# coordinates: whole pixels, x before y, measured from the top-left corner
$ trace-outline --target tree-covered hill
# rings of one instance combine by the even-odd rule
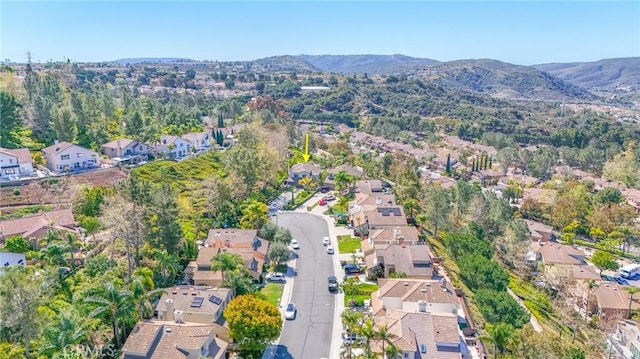
[[[480,59],[478,60],[461,60],[442,63],[417,70],[412,76],[423,79],[432,81],[436,84],[446,88],[454,90],[469,91],[497,98],[554,101],[585,101],[594,100],[598,98],[586,90],[549,74],[527,66],[522,66],[489,59]]]

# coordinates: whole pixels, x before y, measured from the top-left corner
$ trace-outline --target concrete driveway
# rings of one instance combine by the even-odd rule
[[[296,275],[290,301],[295,303],[298,310],[297,317],[293,320],[285,321],[279,344],[276,349],[275,358],[329,358],[334,323],[335,295],[329,292],[327,278],[334,273],[333,256],[326,253],[326,248],[321,244],[323,236],[329,236],[327,222],[321,217],[307,213],[293,212],[278,213],[278,224],[290,230],[293,236],[300,244],[300,249],[296,251],[297,255],[296,264]]]

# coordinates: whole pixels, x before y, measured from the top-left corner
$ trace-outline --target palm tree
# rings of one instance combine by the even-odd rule
[[[62,266],[66,265],[65,254],[67,250],[66,246],[56,243],[49,243],[46,248],[41,250],[42,259],[46,260],[49,265],[58,266]]]
[[[232,289],[234,295],[240,295],[247,294],[255,292],[257,288],[253,285],[251,276],[249,274],[247,269],[243,266],[239,266],[239,267],[233,270],[229,270],[224,272],[224,276],[225,278],[222,283],[222,287],[228,288]]]
[[[70,250],[70,261],[72,269],[74,272],[76,266],[75,249],[76,239],[72,233],[67,233],[65,237],[66,237]]]
[[[413,217],[415,211],[419,211],[420,207],[419,203],[416,199],[412,198],[409,198],[404,201],[403,206],[405,211],[409,213],[409,217]]]
[[[514,334],[514,328],[510,324],[504,323],[497,323],[492,325],[492,324],[487,323],[485,329],[488,335],[481,338],[481,340],[494,344],[494,358],[498,358],[498,353],[502,353],[510,339]]]
[[[351,183],[351,176],[347,174],[347,173],[343,171],[338,171],[334,176],[335,189],[339,192]]]
[[[111,282],[103,283],[103,291],[97,296],[90,297],[85,299],[86,303],[96,307],[88,316],[92,318],[100,318],[106,320],[111,324],[116,346],[120,348],[120,338],[121,326],[125,324],[127,320],[134,316],[136,310],[132,294],[129,290],[119,288]]]
[[[214,271],[222,271],[222,280],[224,283],[225,277],[225,273],[229,271],[233,271],[239,267],[244,265],[244,261],[242,259],[239,254],[224,252],[220,252],[213,257],[212,261],[211,270]]]
[[[403,351],[398,347],[395,344],[389,343],[389,345],[386,349],[385,353],[387,359],[396,359],[400,357],[403,353]]]
[[[383,357],[386,352],[385,348],[386,344],[393,345],[393,341],[397,336],[394,334],[389,332],[387,323],[385,323],[378,326],[375,335],[375,339],[381,340],[382,348]]]
[[[628,319],[631,319],[631,308],[634,294],[640,292],[640,288],[639,287],[631,286],[625,286],[624,288],[630,295],[628,311]]]
[[[164,249],[162,250],[156,250],[154,254],[155,260],[154,267],[155,273],[159,275],[159,286],[169,286],[174,285],[175,277],[179,270],[179,264],[178,259],[175,255],[170,254]]]
[[[268,208],[266,204],[262,202],[254,200],[245,206],[242,211],[242,216],[240,222],[242,228],[253,228],[258,229],[262,227],[262,225],[268,221]]]
[[[154,274],[152,270],[146,267],[138,267],[133,275],[129,286],[136,304],[136,308],[139,316],[139,320],[141,321],[150,316],[153,312],[152,301],[166,291],[162,289],[154,289],[154,285],[153,278]]]
[[[82,343],[86,340],[90,324],[86,319],[79,316],[75,311],[69,309],[65,309],[60,311],[55,324],[46,327],[45,332],[47,345],[40,349],[40,354],[50,357],[54,354],[67,348],[71,345]]]
[[[356,328],[360,327],[364,315],[360,312],[353,311],[347,309],[342,312],[341,316],[343,324],[346,330],[348,335],[350,335],[356,331]],[[355,343],[351,344],[353,345],[348,345],[346,349],[347,349],[348,357],[350,359],[352,354],[351,351],[352,347]]]
[[[365,357],[369,357],[373,354],[371,348],[371,340],[376,338],[377,332],[374,326],[372,319],[366,319],[362,326],[361,326],[356,329],[356,333],[361,337],[365,339]]]

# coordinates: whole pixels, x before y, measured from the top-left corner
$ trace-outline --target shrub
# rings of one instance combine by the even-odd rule
[[[517,328],[521,328],[526,323],[530,320],[530,315],[518,304],[516,300],[505,291],[497,291],[489,289],[479,289],[474,296],[474,300],[484,317],[488,322],[495,323],[502,322],[510,324]]]
[[[13,194],[14,196],[18,196],[22,193],[21,192],[19,188],[14,188],[13,190]]]

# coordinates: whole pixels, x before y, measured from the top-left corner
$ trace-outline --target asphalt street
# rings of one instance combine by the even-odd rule
[[[326,247],[322,245],[322,238],[329,235],[326,222],[320,217],[305,213],[286,212],[278,214],[278,221],[279,225],[290,230],[293,236],[300,244],[300,248],[297,252],[296,269],[291,301],[296,304],[298,311],[296,319],[285,322],[275,358],[315,359],[328,358],[330,351],[333,326],[335,294],[329,293],[327,277],[334,274],[332,256],[326,253]]]

